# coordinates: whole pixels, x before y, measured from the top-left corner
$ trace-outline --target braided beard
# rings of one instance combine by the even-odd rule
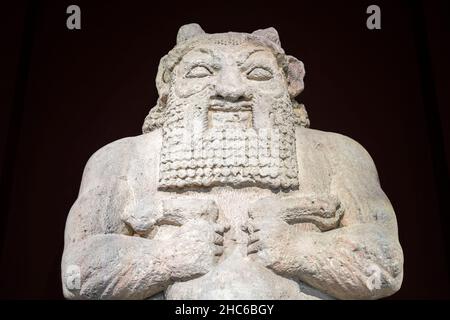
[[[243,112],[237,111],[231,116],[239,117],[244,113],[248,114],[242,118],[246,121],[220,124],[220,118],[229,118],[229,114],[218,115],[219,125],[211,127],[211,117],[206,90],[192,99],[188,98],[181,99],[176,97],[173,93],[169,94],[163,128],[163,137],[160,162],[159,189],[163,190],[178,189],[193,189],[205,187],[222,186],[244,187],[253,186],[274,189],[298,189],[298,171],[295,142],[295,126],[290,97],[283,97],[274,100],[269,115],[271,124],[271,128],[255,128],[251,125],[252,121],[252,111]],[[198,97],[203,94],[203,98]]]

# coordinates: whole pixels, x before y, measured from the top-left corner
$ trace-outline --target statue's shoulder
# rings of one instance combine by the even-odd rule
[[[355,140],[345,135],[333,132],[329,132],[302,127],[297,129],[296,133],[297,137],[297,146],[302,149],[306,146],[310,149],[321,149],[330,156],[336,159],[339,159],[344,162],[351,162],[354,164],[358,162],[371,166],[373,163],[371,156],[363,146]]]
[[[121,170],[125,166],[132,160],[146,160],[158,157],[161,141],[161,136],[160,131],[156,130],[148,133],[136,136],[123,138],[112,142],[102,147],[93,154],[89,159],[86,165],[85,171],[91,171],[102,172],[111,174],[115,171]]]

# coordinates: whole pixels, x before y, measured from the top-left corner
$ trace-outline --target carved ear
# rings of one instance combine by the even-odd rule
[[[195,23],[190,23],[192,24],[188,24],[181,26],[178,32],[177,37],[176,43],[179,44],[193,37],[200,35],[205,34],[205,31],[199,25]]]
[[[278,33],[276,29],[272,27],[269,28],[256,30],[252,34],[254,35],[265,38],[276,44],[281,47],[281,44]]]
[[[304,83],[303,79],[305,75],[305,71],[303,63],[299,60],[292,56],[286,56],[288,63],[287,77],[288,83],[288,90],[291,98],[294,98],[302,92],[304,88]]]
[[[170,76],[170,72],[167,70],[166,63],[168,56],[166,55],[161,58],[158,68],[156,78],[156,86],[158,91],[159,97],[165,100],[166,97],[168,93],[169,88]]]

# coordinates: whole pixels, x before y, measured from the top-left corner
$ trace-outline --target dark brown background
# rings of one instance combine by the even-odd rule
[[[154,81],[159,60],[174,44],[178,27],[185,23],[198,22],[207,32],[248,31],[271,26],[277,27],[285,51],[301,59],[306,65],[306,88],[299,100],[307,106],[313,128],[345,134],[357,140],[370,152],[378,168],[382,186],[396,210],[405,260],[404,282],[400,291],[391,298],[450,298],[448,252],[450,205],[447,155],[449,150],[449,58],[449,1],[413,1],[282,1],[250,2],[210,1],[202,4],[166,2],[162,3],[123,1],[73,1],[16,2],[3,8],[1,32],[2,46],[1,64],[2,82],[0,94],[1,205],[0,236],[0,298],[61,298],[60,267],[65,219],[76,197],[83,168],[90,155],[102,146],[119,138],[138,134],[144,118],[157,99]],[[72,32],[66,28],[66,6],[78,3],[82,12],[82,30]],[[369,31],[366,27],[366,7],[378,3],[382,12],[382,30]]]

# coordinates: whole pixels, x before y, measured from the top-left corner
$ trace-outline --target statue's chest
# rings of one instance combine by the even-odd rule
[[[249,236],[244,227],[249,219],[249,209],[251,205],[261,199],[269,197],[280,197],[294,195],[300,197],[314,195],[327,195],[331,193],[331,181],[332,173],[327,159],[319,152],[306,154],[299,159],[299,189],[291,192],[273,192],[273,190],[253,187],[249,188],[217,187],[198,191],[178,192],[155,192],[158,198],[169,202],[175,198],[182,204],[183,200],[199,202],[212,200],[218,207],[217,223],[221,225],[229,225],[229,229],[224,235],[224,252],[214,269],[203,276],[189,281],[177,283],[169,287],[165,294],[167,299],[245,299],[258,297],[262,299],[308,299],[314,297],[304,293],[311,291],[311,287],[302,291],[303,284],[277,275],[270,270],[252,260],[247,254],[247,249]],[[158,235],[163,238],[169,237],[175,231],[173,226],[159,226]]]
[[[224,234],[224,257],[236,249],[242,253],[242,257],[246,255],[246,247],[248,239],[248,234],[241,228],[247,224],[249,218],[248,211],[249,206],[256,201],[262,198],[274,195],[269,189],[249,188],[234,189],[230,187],[217,187],[207,192],[198,192],[192,191],[184,193],[178,193],[162,192],[157,195],[163,201],[169,202],[175,197],[182,206],[184,199],[192,204],[192,201],[200,203],[210,200],[214,202],[218,209],[218,213],[216,222],[223,226],[229,226],[229,230]]]

